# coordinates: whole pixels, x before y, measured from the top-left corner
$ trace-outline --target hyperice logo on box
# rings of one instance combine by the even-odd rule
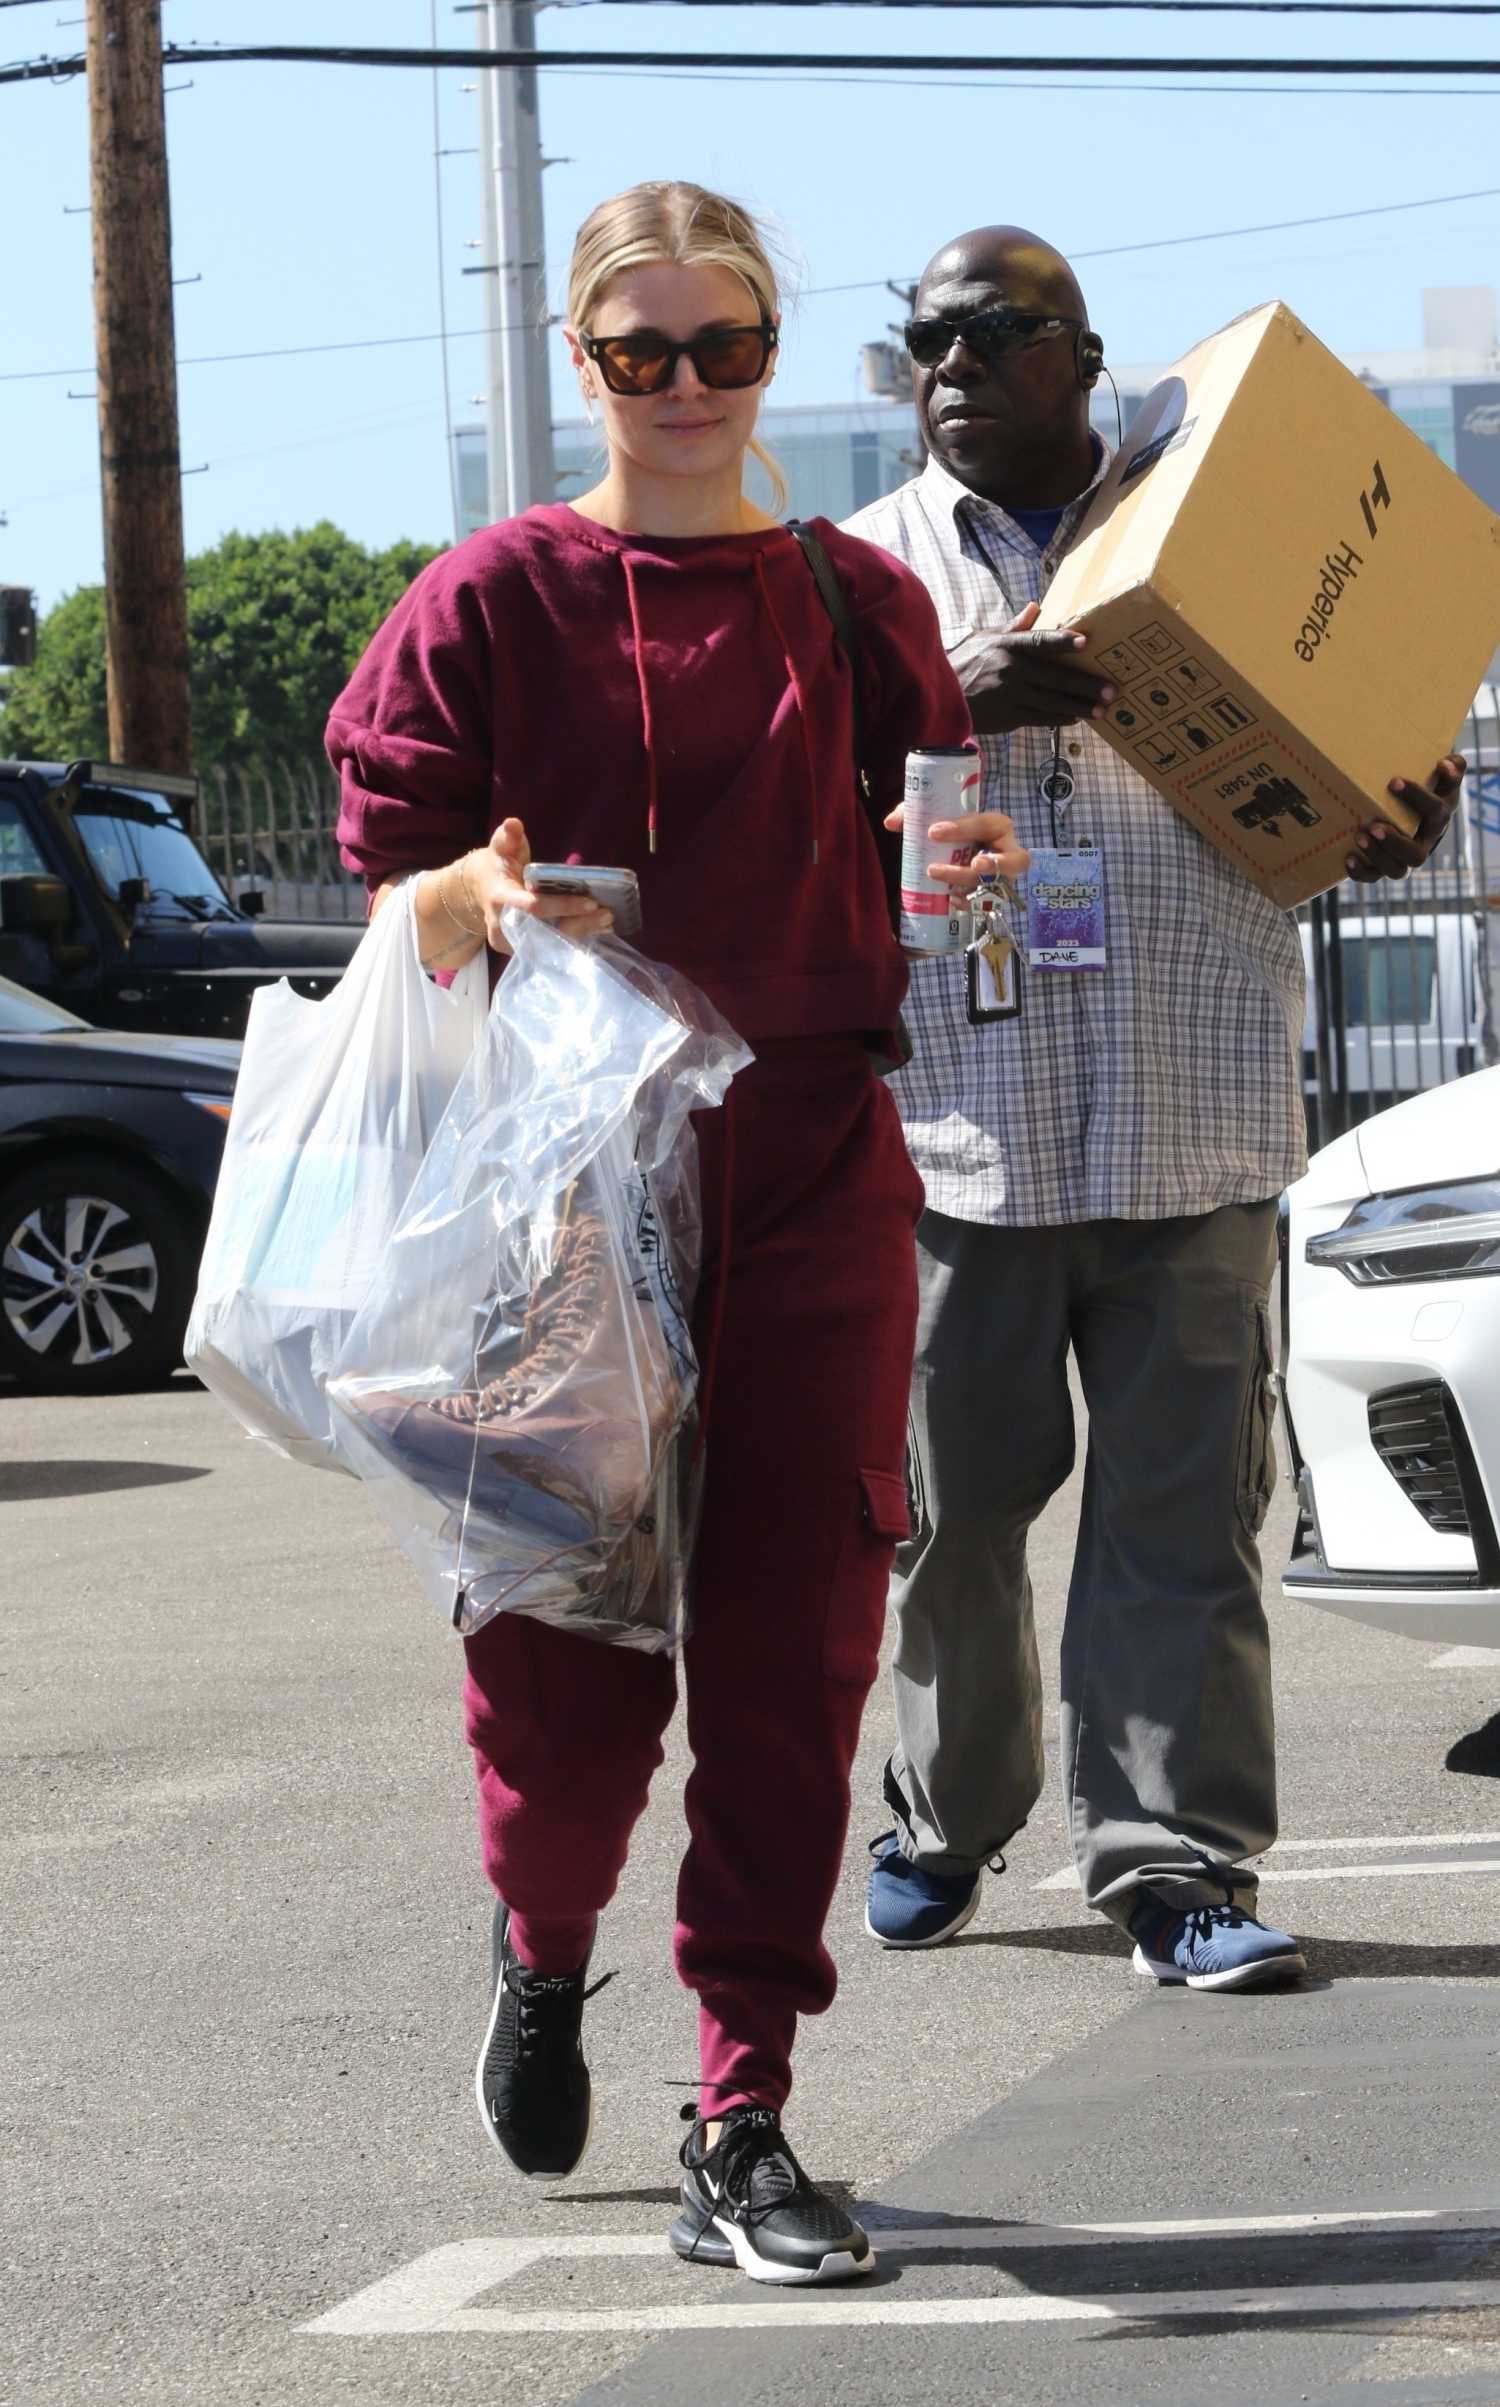
[[[1310,663],[1320,648],[1332,639],[1334,614],[1348,586],[1357,579],[1366,557],[1347,540],[1325,553],[1318,584],[1305,617],[1294,639],[1294,651],[1301,662]],[[1382,463],[1375,461],[1369,485],[1359,494],[1360,508],[1369,541],[1377,539],[1381,528],[1378,513],[1388,511],[1392,499]]]

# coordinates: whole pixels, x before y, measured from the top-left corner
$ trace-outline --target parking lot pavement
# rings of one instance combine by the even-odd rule
[[[1368,2402],[1500,2402],[1500,1745],[1500,1663],[1382,1638],[1275,1601],[1284,1840],[1266,1863],[1266,1907],[1306,1936],[1311,1979],[1292,1996],[1182,1997],[1136,1980],[1120,1940],[1082,1914],[1050,1797],[959,1943],[928,1955],[886,1956],[861,1933],[862,1851],[890,1726],[883,1693],[872,1704],[848,1867],[831,1934],[844,1982],[835,2011],[805,2030],[788,2128],[811,2169],[868,2202],[881,2268],[854,2292],[774,2293],[670,2259],[664,2243],[694,2019],[666,1964],[682,1755],[668,1762],[596,1960],[621,1975],[588,2011],[597,2136],[581,2174],[552,2192],[507,2179],[474,2120],[468,2081],[482,2017],[486,1926],[456,1714],[457,1655],[352,1483],[295,1469],[244,1440],[186,1380],[164,1395],[79,1405],[0,1396],[0,1528],[4,1537],[3,1800],[8,2056],[0,2203],[6,2243],[3,2402],[457,2407],[505,2396],[643,2407],[711,2396],[744,2407],[891,2401]],[[1066,1495],[1041,1526],[1036,1581],[1051,1654],[1076,1501]],[[1274,1564],[1289,1530],[1280,1502],[1268,1538]]]

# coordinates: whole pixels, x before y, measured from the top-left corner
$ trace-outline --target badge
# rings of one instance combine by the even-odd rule
[[[1097,971],[1106,967],[1103,867],[1102,856],[1096,847],[1072,849],[1031,847],[1031,863],[1026,878],[1027,958],[1032,970]]]

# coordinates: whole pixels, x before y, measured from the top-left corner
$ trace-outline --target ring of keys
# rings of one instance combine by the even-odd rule
[[[1007,924],[1006,904],[1018,902],[1013,889],[993,878],[985,878],[968,898],[966,906],[970,932],[965,946],[967,1019],[972,1026],[1019,1016],[1020,1007],[1017,946]]]

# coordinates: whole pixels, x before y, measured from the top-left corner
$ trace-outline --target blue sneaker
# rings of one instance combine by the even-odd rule
[[[983,1874],[946,1876],[929,1873],[902,1855],[894,1828],[871,1841],[868,1849],[874,1861],[867,1888],[866,1931],[889,1949],[910,1949],[935,1946],[953,1937],[972,1920],[979,1903]]]
[[[1129,1930],[1136,1942],[1133,1963],[1136,1972],[1165,1984],[1212,1990],[1245,1989],[1275,1985],[1294,1980],[1305,1972],[1305,1960],[1294,1937],[1266,1925],[1228,1901],[1179,1913],[1150,1894],[1131,1919]]]

